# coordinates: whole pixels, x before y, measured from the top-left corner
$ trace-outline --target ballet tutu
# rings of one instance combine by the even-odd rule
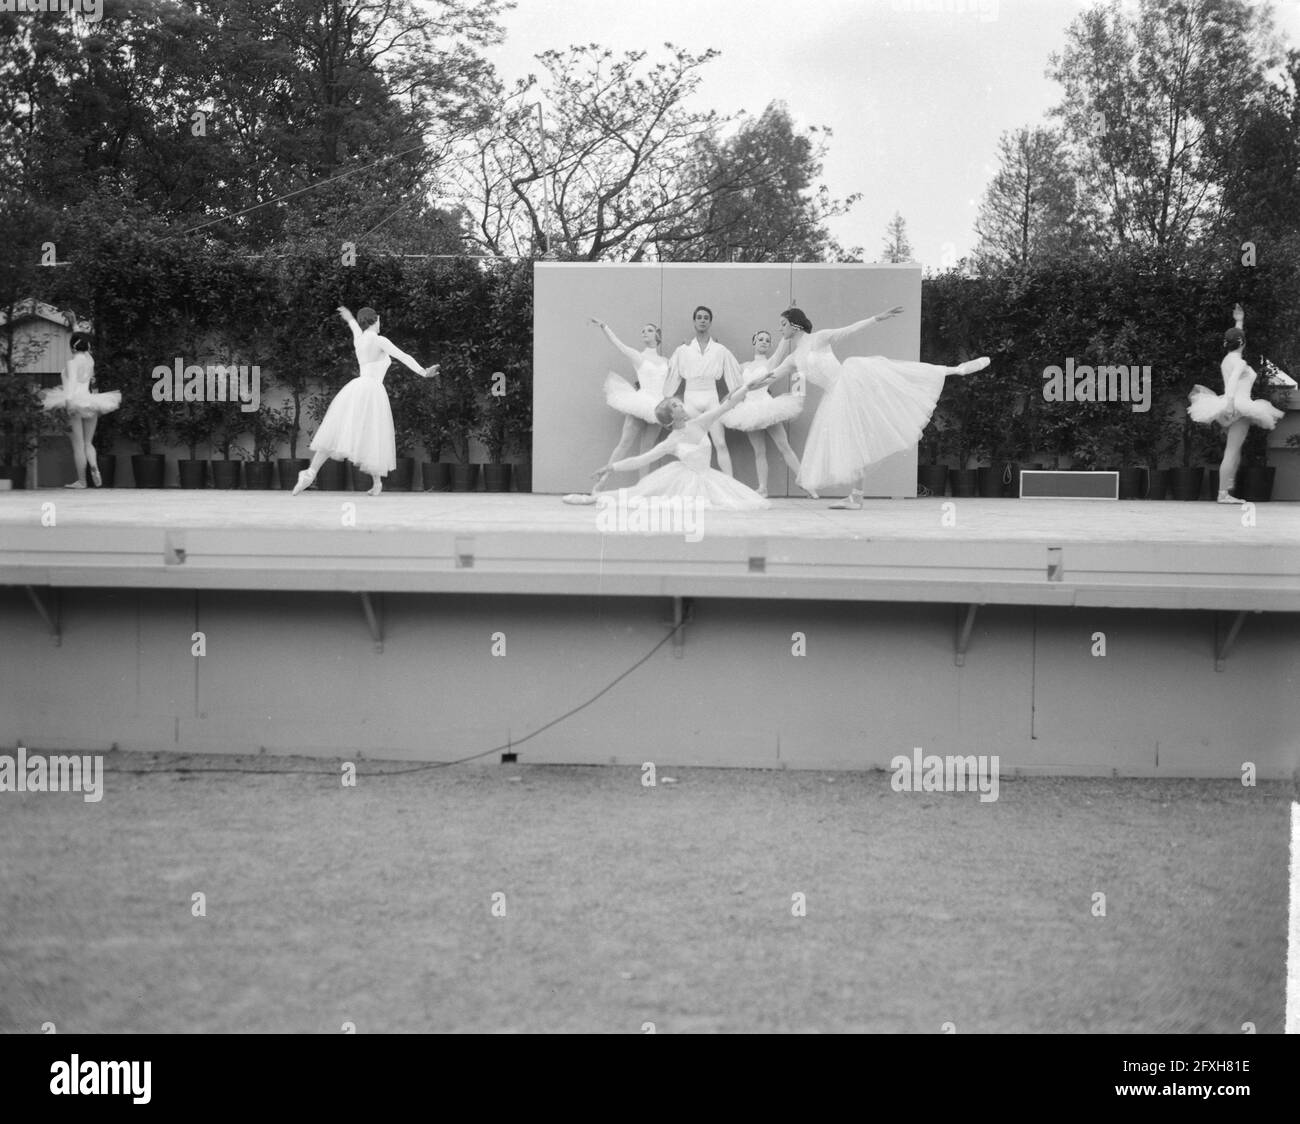
[[[654,410],[662,400],[662,396],[657,398],[647,391],[635,387],[625,379],[611,372],[606,377],[604,391],[607,404],[616,411],[635,417],[657,426],[661,424],[655,416]]]
[[[723,426],[740,431],[752,431],[765,429],[776,424],[790,421],[799,415],[803,407],[803,397],[792,393],[773,397],[763,388],[749,393],[746,398],[722,416]]]
[[[311,451],[327,453],[334,460],[348,460],[370,475],[382,477],[396,468],[395,431],[389,398],[380,380],[358,375],[344,385],[330,404],[320,426],[310,444]]]
[[[848,358],[821,401],[810,426],[797,480],[805,490],[818,491],[841,485],[856,486],[866,469],[895,453],[916,446],[934,410],[945,380],[943,369],[930,364],[873,356]]]
[[[1269,430],[1274,429],[1278,420],[1284,416],[1284,412],[1265,400],[1240,398],[1235,400],[1219,394],[1201,385],[1195,385],[1189,395],[1190,404],[1186,411],[1193,421],[1203,424],[1216,423],[1225,428],[1242,418],[1249,420],[1251,424]]]
[[[85,384],[76,384],[70,392],[65,392],[62,387],[50,389],[43,392],[43,409],[52,410],[65,409],[71,415],[82,418],[97,417],[118,410],[121,404],[121,391],[116,391],[91,393]]]
[[[703,499],[713,509],[742,511],[766,509],[771,506],[768,500],[732,477],[710,467],[698,469],[692,468],[678,460],[674,460],[644,477],[636,486],[626,490],[628,498],[677,497],[688,500]]]

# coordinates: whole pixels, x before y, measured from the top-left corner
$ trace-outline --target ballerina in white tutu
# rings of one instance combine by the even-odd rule
[[[851,486],[849,499],[830,505],[838,509],[861,509],[867,469],[890,455],[916,445],[936,405],[946,376],[971,374],[990,365],[987,356],[952,367],[876,356],[838,360],[831,347],[869,326],[903,312],[899,306],[841,329],[813,331],[809,318],[798,308],[787,309],[780,318],[781,335],[792,344],[789,356],[777,364],[773,355],[771,373],[762,381],[764,385],[796,369],[825,391],[811,424],[797,480],[801,487],[813,493],[837,486]]]
[[[423,367],[380,333],[379,315],[371,308],[362,308],[355,319],[347,308],[340,306],[337,310],[351,329],[360,372],[342,388],[332,401],[309,447],[315,452],[310,467],[302,471],[291,494],[296,495],[311,486],[321,465],[328,459],[349,460],[374,479],[369,495],[378,496],[382,489],[381,478],[396,467],[395,434],[391,407],[382,379],[395,358],[422,377],[437,377],[438,365]]]
[[[743,401],[751,387],[743,383],[714,409],[692,416],[682,401],[674,397],[663,398],[656,410],[657,421],[673,430],[666,439],[644,454],[608,464],[593,474],[597,491],[610,473],[625,471],[647,465],[664,456],[673,456],[674,460],[651,473],[624,494],[627,498],[658,497],[703,500],[708,507],[724,510],[756,510],[770,507],[769,501],[728,474],[710,467],[712,444],[708,430],[734,406]]]
[[[770,436],[787,465],[797,476],[800,471],[800,462],[789,443],[784,423],[797,417],[803,409],[804,396],[791,392],[773,397],[764,385],[750,391],[746,399],[728,412],[722,420],[725,427],[746,433],[753,449],[756,468],[758,494],[768,496],[768,470],[766,437]],[[769,363],[779,364],[788,350],[788,341],[783,339],[777,353],[773,355],[771,333],[760,330],[751,339],[756,356],[740,368],[738,377],[729,370],[725,375],[729,391],[750,380],[757,380],[770,369]]]
[[[643,453],[653,444],[661,428],[654,411],[665,395],[664,387],[668,376],[668,360],[658,351],[663,336],[659,327],[647,322],[640,331],[644,349],[640,352],[622,343],[606,322],[593,317],[589,321],[600,328],[611,344],[629,360],[636,374],[635,385],[611,371],[606,377],[604,390],[607,405],[625,415],[622,434],[609,459],[614,462],[636,449]]]
[[[65,486],[72,489],[84,489],[87,467],[95,487],[103,486],[93,438],[100,417],[121,407],[121,391],[99,392],[92,390],[94,378],[94,361],[89,349],[89,340],[84,334],[75,331],[75,316],[68,314],[70,325],[74,330],[71,340],[72,353],[63,370],[61,387],[48,390],[43,393],[43,407],[47,410],[65,410],[69,418],[69,432],[77,473],[77,480]]]
[[[1220,466],[1218,504],[1237,504],[1246,502],[1231,494],[1240,463],[1242,446],[1251,425],[1272,431],[1285,413],[1265,400],[1251,399],[1251,389],[1258,375],[1244,360],[1244,312],[1239,304],[1234,311],[1236,326],[1225,331],[1224,346],[1227,352],[1220,362],[1225,391],[1221,396],[1204,386],[1195,385],[1189,395],[1190,404],[1186,411],[1194,421],[1204,424],[1219,424],[1227,430],[1225,451]]]

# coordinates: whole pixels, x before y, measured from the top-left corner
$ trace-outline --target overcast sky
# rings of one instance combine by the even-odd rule
[[[522,0],[504,19],[506,43],[488,52],[506,83],[540,69],[531,56],[542,50],[592,42],[618,50],[643,49],[664,58],[664,41],[699,51],[712,46],[723,53],[706,67],[698,99],[703,108],[759,114],[772,99],[785,100],[798,123],[829,126],[833,132],[822,178],[836,198],[861,190],[863,198],[848,215],[832,222],[832,233],[846,246],[862,246],[868,262],[880,256],[886,225],[896,210],[904,216],[917,261],[938,269],[946,255],[965,256],[974,246],[973,226],[982,194],[994,168],[997,139],[1004,130],[1043,122],[1048,109],[1059,100],[1059,87],[1045,76],[1049,54],[1063,48],[1065,28],[1086,5],[1077,0],[642,0]],[[1277,27],[1300,44],[1300,0],[1275,3]]]

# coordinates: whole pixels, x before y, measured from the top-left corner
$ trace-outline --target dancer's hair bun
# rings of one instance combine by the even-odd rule
[[[803,311],[796,307],[792,307],[784,311],[781,315],[787,322],[796,326],[807,332],[812,332],[812,323]]]
[[[378,313],[372,308],[367,306],[360,309],[356,317],[358,325],[364,330],[379,320]]]
[[[70,345],[73,351],[82,352],[88,352],[90,340],[86,334],[79,332],[74,332],[70,339]]]
[[[1243,330],[1237,327],[1233,327],[1226,330],[1224,334],[1224,345],[1226,349],[1233,350],[1244,341],[1245,336]]]
[[[671,426],[673,419],[673,403],[678,400],[673,397],[666,397],[659,402],[654,411],[656,417],[662,426],[666,427]]]

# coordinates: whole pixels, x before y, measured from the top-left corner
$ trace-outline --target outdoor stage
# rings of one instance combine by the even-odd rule
[[[1003,770],[1239,776],[1243,760],[1255,762],[1261,776],[1291,776],[1300,759],[1300,504],[1257,504],[1250,527],[1239,509],[1201,502],[932,499],[867,501],[863,511],[830,511],[826,501],[778,499],[766,513],[701,512],[699,523],[659,534],[610,532],[596,507],[565,506],[556,495],[385,494],[47,489],[0,494],[0,744],[46,748],[218,750],[451,760],[519,739],[588,700],[653,650],[653,655],[604,696],[517,749],[521,761],[884,768],[896,753],[999,753]]]

